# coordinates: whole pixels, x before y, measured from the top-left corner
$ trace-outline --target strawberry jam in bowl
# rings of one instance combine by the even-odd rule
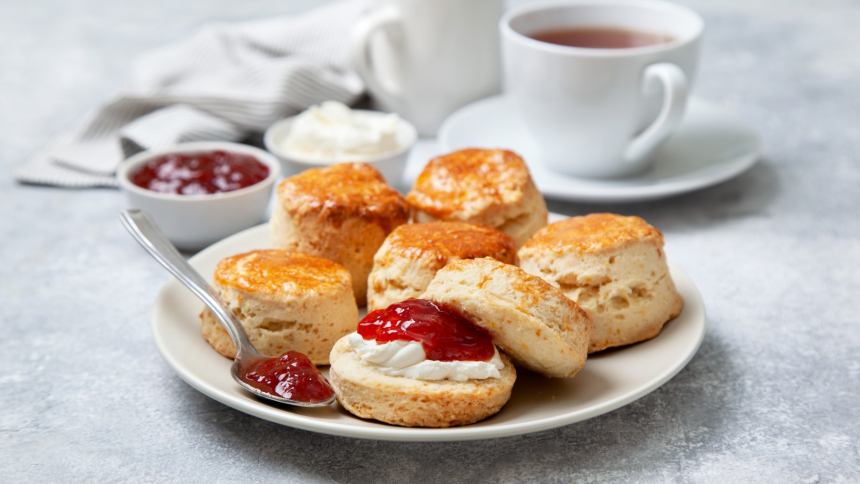
[[[140,187],[161,193],[172,193],[184,195],[195,195],[221,193],[242,189],[265,180],[269,173],[268,167],[251,155],[216,150],[197,153],[174,153],[162,155],[152,159],[131,175],[131,182]]]
[[[124,161],[117,170],[118,183],[125,195],[128,208],[137,208],[150,213],[165,235],[180,249],[198,250],[235,233],[263,222],[274,185],[281,172],[280,161],[268,152],[248,145],[226,142],[194,142],[181,144],[161,150],[141,152]]]

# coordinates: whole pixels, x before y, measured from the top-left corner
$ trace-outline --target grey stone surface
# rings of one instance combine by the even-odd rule
[[[181,37],[206,20],[239,20],[305,8],[314,2],[197,0],[141,2],[14,0],[0,2],[0,123],[0,327],[0,482],[632,482],[860,482],[860,321],[856,307],[860,286],[860,6],[857,2],[699,1],[691,3],[705,15],[708,28],[697,95],[739,111],[762,131],[765,147],[763,162],[739,178],[709,189],[663,201],[628,205],[550,204],[554,211],[573,214],[602,210],[641,215],[666,232],[668,256],[696,281],[708,306],[708,332],[700,351],[686,369],[660,389],[630,405],[589,421],[532,435],[478,442],[443,444],[404,444],[336,438],[287,428],[244,415],[196,392],[172,373],[156,352],[149,331],[150,304],[168,276],[125,234],[116,217],[123,204],[118,191],[80,191],[15,185],[10,171],[120,85],[131,58],[143,50]]]

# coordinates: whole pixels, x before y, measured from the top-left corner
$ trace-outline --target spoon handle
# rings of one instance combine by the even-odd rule
[[[216,292],[202,276],[192,267],[188,263],[175,247],[163,234],[152,219],[146,212],[136,209],[122,210],[120,217],[123,224],[130,233],[145,250],[199,298],[212,312],[225,328],[232,339],[237,349],[237,359],[243,356],[253,356],[258,354],[250,342],[241,324],[229,310],[224,306]]]

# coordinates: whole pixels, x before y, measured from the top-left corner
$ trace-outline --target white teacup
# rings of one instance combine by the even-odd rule
[[[700,16],[687,8],[659,0],[572,0],[561,2],[528,5],[508,12],[500,22],[502,40],[505,90],[514,100],[531,133],[540,146],[542,160],[553,170],[574,176],[609,177],[631,174],[648,169],[654,149],[677,129],[683,116],[690,86],[694,77],[704,25]],[[605,27],[660,34],[670,37],[669,41],[646,46],[625,48],[596,48],[574,47],[535,40],[529,36],[555,29]]]
[[[387,112],[396,112],[413,124],[421,135],[434,135],[444,119],[456,109],[472,101],[500,92],[501,84],[498,23],[504,9],[503,0],[375,0],[373,11],[358,22],[353,32],[351,49],[354,68],[365,83],[378,109]]]

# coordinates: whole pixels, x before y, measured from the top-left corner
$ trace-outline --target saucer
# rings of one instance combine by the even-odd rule
[[[526,160],[537,187],[547,198],[584,202],[633,202],[660,199],[708,187],[738,176],[753,166],[759,158],[762,143],[756,130],[736,115],[712,103],[695,99],[690,100],[685,117],[678,131],[656,150],[654,167],[643,173],[622,178],[602,179],[579,178],[551,171],[541,163],[540,148],[530,135],[523,120],[519,118],[512,100],[504,96],[493,96],[470,104],[453,113],[443,124],[438,133],[438,145],[446,152],[471,147],[495,147],[509,149],[518,153]]]

